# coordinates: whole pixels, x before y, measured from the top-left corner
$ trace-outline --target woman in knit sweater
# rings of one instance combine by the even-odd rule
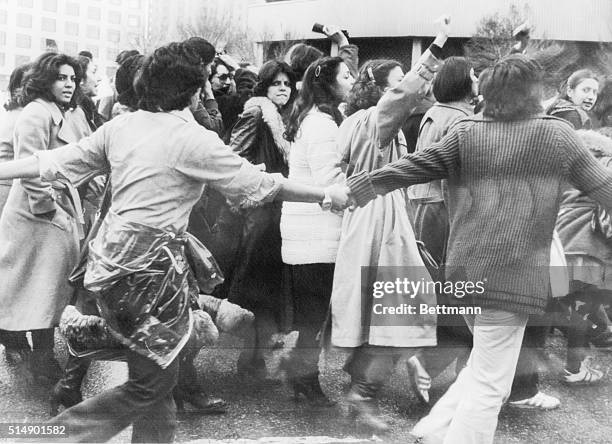
[[[283,204],[281,220],[282,252],[283,263],[290,265],[288,275],[294,307],[294,326],[300,333],[293,355],[287,365],[287,372],[296,397],[301,394],[314,404],[323,405],[331,404],[320,388],[318,362],[320,350],[316,336],[326,316],[332,289],[333,275],[341,228],[342,214],[327,211],[317,204]],[[340,57],[324,57],[311,64],[304,75],[302,87],[291,112],[287,126],[286,137],[291,143],[291,153],[289,165],[289,178],[305,184],[323,186],[344,182],[345,177],[339,166],[340,157],[336,147],[338,127],[343,117],[337,106],[344,101],[354,82],[347,66]]]
[[[413,435],[437,442],[493,442],[499,410],[510,390],[528,314],[542,314],[547,303],[550,280],[550,249],[554,226],[564,184],[569,182],[599,202],[608,210],[612,210],[612,174],[595,160],[576,136],[572,128],[564,122],[541,115],[541,69],[538,64],[522,55],[512,55],[495,64],[483,89],[485,102],[484,113],[458,122],[441,141],[422,151],[405,157],[371,173],[361,172],[348,179],[349,189],[359,205],[364,205],[377,196],[401,187],[446,178],[449,184],[450,233],[448,246],[446,276],[449,283],[482,282],[484,292],[473,292],[455,300],[463,306],[473,306],[481,310],[464,316],[474,335],[474,345],[467,364],[454,383],[426,417],[420,420],[412,431]]]

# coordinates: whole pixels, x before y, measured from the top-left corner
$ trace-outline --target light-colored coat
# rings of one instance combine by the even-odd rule
[[[75,264],[79,249],[78,231],[74,218],[56,204],[59,192],[39,179],[14,180],[5,208],[0,219],[0,308],[0,328],[8,330],[32,330],[52,327],[58,323],[62,310],[69,301],[73,291],[68,283],[67,278]],[[81,109],[62,113],[56,104],[38,98],[24,108],[16,122],[14,133],[15,158],[25,158],[42,151],[51,150],[76,141],[90,133],[89,127]],[[51,219],[37,216],[54,210],[55,214]]]
[[[17,108],[3,113],[0,117],[0,162],[12,161],[14,157],[13,142],[13,134],[15,125],[22,108]],[[0,180],[0,215],[6,202],[12,184],[12,180]]]

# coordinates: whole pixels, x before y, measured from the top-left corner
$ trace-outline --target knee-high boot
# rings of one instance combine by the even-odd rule
[[[50,396],[50,416],[56,416],[60,405],[66,409],[82,402],[81,386],[85,376],[91,363],[89,359],[80,358],[70,355],[67,361],[62,377],[55,385]]]

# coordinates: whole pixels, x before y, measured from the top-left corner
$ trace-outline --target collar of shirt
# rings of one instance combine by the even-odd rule
[[[191,111],[190,111],[189,107],[187,107],[181,110],[173,110],[168,113],[171,114],[189,123],[190,122],[196,122]]]

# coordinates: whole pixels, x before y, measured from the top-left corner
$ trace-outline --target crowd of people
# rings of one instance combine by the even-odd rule
[[[336,403],[321,387],[320,361],[322,348],[333,345],[350,353],[344,369],[351,377],[345,400],[360,425],[379,434],[390,428],[378,409],[378,398],[398,362],[405,363],[416,397],[427,404],[432,380],[454,362],[456,379],[411,432],[417,442],[492,443],[503,403],[519,408],[554,409],[562,401],[538,390],[538,366],[548,333],[555,327],[567,337],[567,359],[562,378],[568,385],[592,384],[604,378],[588,357],[588,346],[612,347],[610,312],[612,252],[612,119],[612,81],[584,68],[573,73],[548,103],[541,94],[545,73],[535,58],[524,54],[528,37],[508,56],[477,74],[466,57],[442,57],[451,21],[445,18],[434,41],[406,73],[401,63],[391,59],[358,60],[358,50],[338,27],[323,27],[339,52],[332,57],[302,42],[290,48],[283,60],[269,60],[257,69],[239,65],[198,36],[165,45],[144,56],[133,49],[118,54],[113,96],[97,100],[98,77],[94,58],[84,50],[77,58],[51,51],[14,70],[0,127],[0,333],[7,363],[20,366],[31,382],[50,387],[50,425],[66,425],[75,441],[106,441],[131,424],[133,442],[170,442],[176,429],[175,409],[190,404],[202,414],[223,413],[228,407],[197,374],[194,361],[201,348],[223,332],[234,332],[244,343],[235,368],[240,378],[275,384],[265,359],[268,351],[278,346],[276,333],[297,330],[297,343],[280,364],[296,399],[304,398],[312,408],[332,408]],[[92,360],[126,360],[130,374],[126,383],[84,400],[80,388]],[[371,291],[376,283],[405,279],[422,284],[409,296],[392,291],[381,300]],[[473,314],[397,313],[393,310],[406,304],[479,309]],[[57,326],[68,340],[70,355],[63,369],[53,351]],[[442,285],[484,281],[484,291],[473,293],[440,291]],[[379,301],[389,309],[381,315]]]

